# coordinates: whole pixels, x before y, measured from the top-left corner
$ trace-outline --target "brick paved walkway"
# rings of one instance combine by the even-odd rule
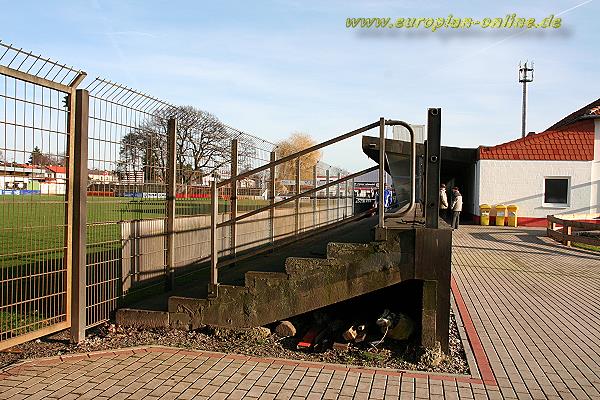
[[[453,260],[454,289],[459,310],[471,314],[463,322],[478,364],[478,371],[471,377],[355,368],[342,366],[268,359],[157,347],[69,356],[25,362],[0,373],[0,398],[60,398],[64,399],[89,398],[236,399],[240,398],[357,399],[428,399],[563,398],[600,399],[600,256],[558,246],[541,236],[540,230],[466,226],[455,232]]]
[[[560,246],[542,236],[544,231],[532,229],[462,227],[454,234],[453,275],[464,298],[502,393],[506,397],[529,398],[553,398],[600,399],[600,255]]]

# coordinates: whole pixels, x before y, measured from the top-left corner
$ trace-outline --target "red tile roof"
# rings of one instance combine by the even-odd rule
[[[54,173],[66,173],[66,167],[62,166],[46,166],[46,170],[47,169]]]
[[[594,122],[590,120],[585,120],[562,128],[558,130],[550,130],[491,147],[479,146],[478,151],[479,159],[510,160],[556,160],[589,161],[594,160]]]

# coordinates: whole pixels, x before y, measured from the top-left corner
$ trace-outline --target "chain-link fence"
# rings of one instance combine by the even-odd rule
[[[143,220],[150,220],[162,226],[166,217],[166,170],[167,118],[172,115],[175,107],[162,101],[109,81],[97,78],[86,87],[89,93],[87,212],[87,302],[86,325],[91,326],[109,319],[112,311],[116,308],[118,299],[136,282],[157,277],[163,273],[164,262],[160,271],[139,269],[139,263],[131,262],[137,257],[164,257],[165,246],[162,242],[157,246],[143,248],[131,253],[129,243],[136,241],[136,229],[125,229],[138,226]]]
[[[76,89],[86,73],[0,43],[0,200],[2,221],[0,225],[0,299],[0,348],[71,326],[71,317],[80,331],[108,320],[126,294],[153,286],[173,287],[176,279],[209,265],[213,247],[211,239],[211,185],[218,183],[217,252],[225,263],[234,257],[352,216],[351,183],[347,181],[302,196],[298,194],[347,175],[317,161],[320,156],[305,154],[297,161],[262,168],[284,156],[275,144],[226,125],[211,114],[188,106],[177,106],[113,82],[97,77],[83,89]]]
[[[70,127],[70,95],[84,74],[78,70],[0,42],[0,300],[0,342],[3,347],[69,327],[69,295],[70,287],[68,262],[69,224],[67,186],[67,168],[69,155]]]

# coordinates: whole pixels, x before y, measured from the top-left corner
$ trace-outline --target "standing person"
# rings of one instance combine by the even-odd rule
[[[386,187],[384,191],[384,200],[383,202],[386,209],[390,207],[392,203],[392,193],[390,188],[388,187]]]
[[[453,187],[452,189],[453,195],[453,199],[451,207],[452,213],[452,223],[451,225],[453,229],[458,229],[459,225],[459,221],[460,215],[462,208],[463,203],[461,194],[458,187]]]
[[[442,183],[440,187],[440,194],[439,215],[442,219],[446,221],[447,219],[448,200],[446,190],[446,185]]]

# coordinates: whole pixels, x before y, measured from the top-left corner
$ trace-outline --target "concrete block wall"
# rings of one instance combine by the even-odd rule
[[[121,222],[123,292],[135,285],[164,275],[165,261],[165,241],[166,221],[161,219]],[[176,249],[175,260],[175,268],[182,268],[197,263],[208,261],[210,256],[210,215],[199,215],[198,216],[180,217],[175,219],[175,245]],[[346,203],[343,199],[339,199],[318,200],[316,213],[314,213],[312,201],[304,198],[300,203],[300,232],[309,231],[352,216],[352,205],[350,200]],[[237,250],[241,251],[270,243],[270,225],[268,212],[264,212],[240,221],[237,226]],[[295,234],[295,209],[293,203],[275,210],[274,230],[276,240],[287,238]],[[230,254],[230,227],[218,228],[217,235],[220,239],[219,247],[221,256]],[[219,214],[218,223],[228,220],[230,214]]]

